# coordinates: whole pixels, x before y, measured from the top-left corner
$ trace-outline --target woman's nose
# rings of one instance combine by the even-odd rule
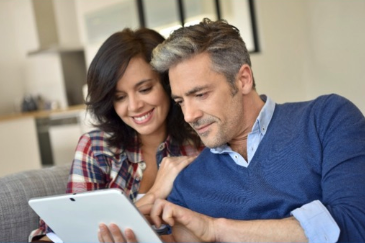
[[[128,110],[132,111],[136,111],[140,109],[143,105],[143,101],[136,96],[129,96],[128,106]]]

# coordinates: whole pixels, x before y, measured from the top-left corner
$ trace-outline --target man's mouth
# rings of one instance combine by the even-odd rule
[[[198,127],[196,126],[193,127],[197,133],[202,134],[206,132],[209,128],[212,123],[211,123],[201,126]]]

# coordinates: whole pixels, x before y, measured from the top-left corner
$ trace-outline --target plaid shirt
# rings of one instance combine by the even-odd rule
[[[66,193],[78,193],[82,192],[108,188],[119,188],[135,202],[139,189],[143,174],[143,170],[146,166],[143,159],[141,147],[137,144],[133,149],[111,148],[107,145],[106,141],[107,134],[98,130],[96,130],[82,135],[77,146],[68,181]],[[198,150],[191,143],[186,143],[181,146],[177,145],[170,136],[164,142],[160,144],[156,156],[158,167],[164,157],[190,155],[196,155],[203,149],[202,145]],[[30,233],[29,239],[38,236],[42,236],[50,230],[42,219],[40,221],[40,227]],[[135,139],[138,139],[136,135]]]

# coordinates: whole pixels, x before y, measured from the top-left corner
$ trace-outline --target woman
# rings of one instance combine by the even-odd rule
[[[119,188],[135,202],[142,194],[146,195],[135,204],[139,206],[153,202],[157,198],[166,198],[172,187],[173,180],[180,171],[191,162],[203,147],[198,137],[184,120],[180,107],[176,105],[170,97],[171,93],[167,74],[159,74],[151,69],[150,63],[152,50],[165,39],[158,33],[149,29],[142,29],[135,31],[125,29],[110,36],[102,45],[90,65],[87,76],[88,94],[86,105],[89,111],[96,120],[95,126],[100,129],[85,134],[79,139],[67,186],[67,193],[73,193],[108,188]],[[39,239],[46,234],[47,228],[43,223],[40,228],[32,232],[31,239]],[[45,236],[40,240],[49,240]]]

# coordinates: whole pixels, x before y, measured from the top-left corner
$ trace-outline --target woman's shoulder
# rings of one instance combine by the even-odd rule
[[[80,140],[81,141],[85,141],[92,144],[96,143],[99,144],[106,142],[107,138],[108,138],[108,134],[102,131],[97,129],[98,130],[93,130],[85,133],[81,135]]]
[[[77,146],[77,150],[79,151],[92,150],[94,154],[104,154],[109,155],[120,154],[120,153],[125,150],[121,148],[117,148],[109,146],[107,140],[110,136],[111,135],[103,131],[96,129],[98,130],[93,130],[83,134],[80,138]]]

